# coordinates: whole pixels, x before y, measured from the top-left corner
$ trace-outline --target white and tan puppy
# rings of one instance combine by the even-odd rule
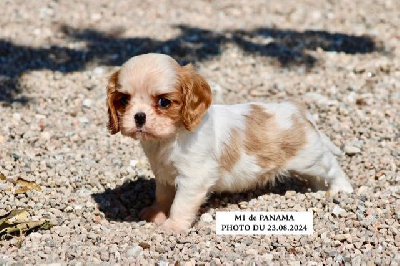
[[[293,172],[328,183],[330,191],[334,193],[340,190],[352,192],[352,187],[334,156],[342,152],[323,134],[318,130],[310,114],[299,103],[255,103],[232,105],[211,105],[211,90],[205,79],[197,73],[191,65],[181,66],[169,56],[160,54],[146,54],[132,58],[110,77],[107,89],[107,102],[109,118],[108,127],[112,135],[118,132],[140,141],[155,176],[156,186],[156,199],[152,206],[143,209],[140,214],[141,218],[160,224],[165,228],[177,231],[189,228],[194,220],[201,204],[205,201],[207,194],[213,191],[240,192],[271,182],[278,176]]]

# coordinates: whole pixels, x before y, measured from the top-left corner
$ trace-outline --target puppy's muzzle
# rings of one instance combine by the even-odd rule
[[[139,128],[143,126],[145,124],[146,120],[146,114],[143,112],[140,112],[136,113],[134,117],[136,126]]]

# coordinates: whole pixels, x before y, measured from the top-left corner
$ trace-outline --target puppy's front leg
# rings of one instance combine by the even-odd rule
[[[158,181],[156,177],[156,199],[154,203],[150,206],[145,208],[140,212],[139,217],[149,222],[153,222],[159,225],[163,223],[167,218],[169,212],[175,195],[175,187]]]
[[[207,194],[210,187],[205,182],[201,182],[199,177],[197,178],[180,176],[176,178],[177,188],[175,198],[171,207],[170,214],[169,218],[162,224],[162,228],[163,228],[177,232],[190,228],[190,227],[194,220],[201,205],[205,200]]]

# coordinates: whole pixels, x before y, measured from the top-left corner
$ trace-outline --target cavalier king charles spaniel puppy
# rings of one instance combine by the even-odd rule
[[[140,212],[141,218],[155,223],[166,229],[180,231],[190,228],[202,203],[210,192],[240,192],[274,181],[277,176],[295,173],[306,177],[315,189],[328,189],[332,194],[338,191],[353,192],[352,187],[335,157],[342,152],[321,132],[317,128],[313,118],[301,104],[294,102],[272,103],[254,103],[230,105],[211,105],[211,90],[206,80],[191,65],[181,66],[171,57],[161,54],[144,54],[132,58],[122,65],[120,69],[111,75],[107,86],[108,128],[111,134],[119,132],[123,135],[139,140],[154,172],[156,185],[155,202]]]

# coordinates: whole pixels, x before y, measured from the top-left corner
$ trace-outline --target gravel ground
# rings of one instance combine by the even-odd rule
[[[312,0],[290,1],[158,1],[98,1],[2,0],[0,5],[0,171],[8,180],[0,180],[0,216],[16,208],[26,208],[34,219],[49,219],[55,226],[49,230],[40,230],[27,235],[0,240],[0,265],[16,262],[27,264],[141,264],[173,265],[177,261],[182,265],[206,264],[211,265],[257,262],[274,265],[324,264],[343,265],[400,265],[400,147],[399,143],[400,111],[400,1],[393,0],[317,1]],[[345,153],[340,162],[355,188],[354,193],[331,196],[323,192],[311,193],[301,180],[281,181],[278,186],[240,194],[213,195],[201,209],[201,215],[190,231],[177,235],[157,231],[155,226],[138,220],[137,216],[141,208],[151,203],[154,196],[154,179],[139,144],[120,135],[110,136],[106,130],[105,90],[106,78],[116,67],[133,55],[151,51],[170,54],[183,63],[192,62],[211,83],[215,92],[214,102],[233,103],[256,101],[268,102],[291,98],[303,99],[316,118],[320,127]],[[310,236],[223,236],[215,234],[215,212],[236,210],[271,211],[289,211],[312,210],[314,214],[314,234]],[[15,195],[12,182],[20,177],[36,182],[42,189]]]

